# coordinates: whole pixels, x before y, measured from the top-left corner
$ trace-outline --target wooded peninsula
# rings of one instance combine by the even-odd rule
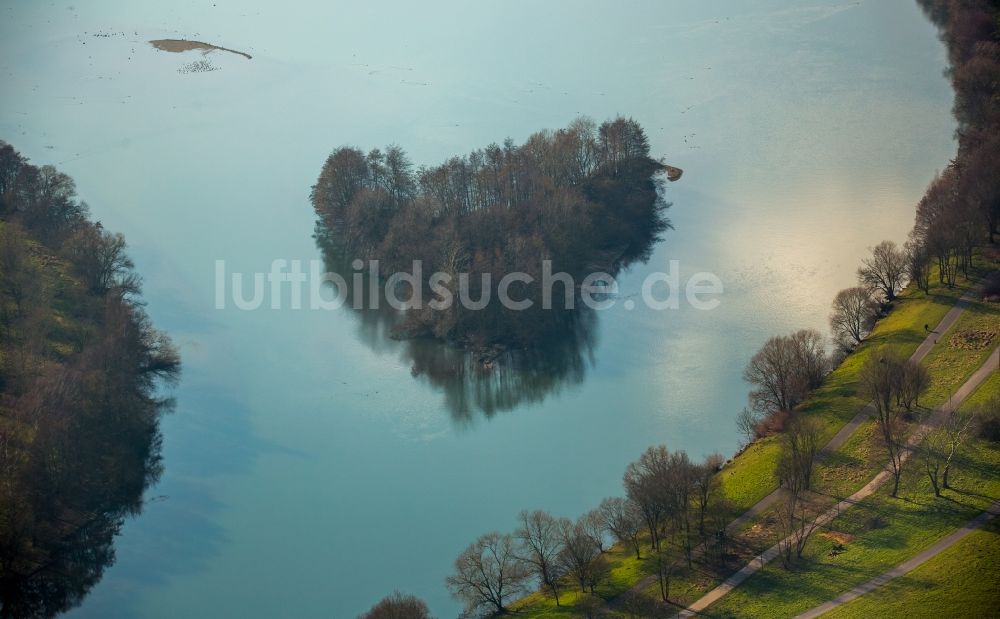
[[[161,472],[159,419],[171,402],[159,396],[159,385],[177,380],[180,359],[168,336],[152,327],[139,295],[141,281],[125,251],[125,238],[90,220],[87,204],[77,199],[74,180],[52,166],[33,166],[9,144],[0,140],[0,603],[1,617],[49,617],[77,606],[115,560],[114,541],[126,518],[142,511],[144,491],[157,481]]]

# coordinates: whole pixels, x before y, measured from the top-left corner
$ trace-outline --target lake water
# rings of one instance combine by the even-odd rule
[[[38,164],[53,163],[74,177],[95,218],[126,235],[145,284],[149,313],[180,345],[185,366],[175,412],[163,420],[165,473],[142,516],[128,522],[117,544],[117,561],[76,612],[79,617],[281,616],[352,617],[395,588],[420,595],[441,618],[459,610],[443,586],[454,557],[481,532],[513,529],[518,510],[537,507],[572,517],[619,492],[623,468],[649,445],[661,442],[699,457],[714,450],[732,454],[738,440],[732,417],[746,402],[741,367],[769,335],[802,327],[825,329],[829,303],[837,289],[848,285],[866,248],[885,238],[903,241],[922,190],[954,152],[945,51],[913,0],[814,1],[585,3],[384,3],[364,7],[315,2],[252,7],[243,2],[45,2],[9,0],[0,7],[4,91],[0,101],[0,135]],[[716,311],[604,310],[568,371],[456,385],[411,372],[420,355],[353,311],[214,310],[214,260],[223,258],[231,271],[267,271],[273,259],[318,259],[308,194],[328,151],[339,145],[402,145],[417,163],[432,163],[509,136],[519,142],[535,130],[564,126],[581,113],[601,121],[620,112],[646,127],[654,153],[686,171],[667,191],[673,225],[648,262],[620,276],[622,296],[636,293],[646,275],[679,259],[682,273],[714,271],[726,287]],[[192,38],[248,52],[253,60],[222,52],[175,54],[154,50],[145,41],[159,38]],[[203,58],[218,70],[194,73],[183,68]]]

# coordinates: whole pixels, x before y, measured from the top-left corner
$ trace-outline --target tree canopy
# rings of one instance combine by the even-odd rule
[[[141,510],[144,490],[157,480],[161,472],[159,420],[168,402],[158,397],[158,385],[177,379],[180,359],[166,335],[153,328],[138,298],[139,278],[125,252],[125,239],[88,220],[86,205],[77,199],[72,179],[49,166],[34,167],[11,146],[0,141],[0,603],[0,615],[15,617],[55,616],[77,605],[114,560],[113,541],[126,517]]]
[[[552,273],[567,272],[577,285],[590,273],[601,271],[613,274],[632,261],[645,259],[661,233],[669,227],[660,193],[663,165],[650,157],[647,136],[635,120],[619,117],[598,125],[583,117],[564,129],[534,133],[520,147],[509,139],[431,167],[415,167],[398,145],[365,152],[350,146],[339,147],[327,159],[310,197],[318,217],[317,240],[328,253],[340,254],[348,259],[377,260],[379,277],[411,270],[413,260],[421,260],[424,274],[440,272],[453,277],[447,286],[455,299],[460,298],[458,275],[468,274],[467,299],[478,300],[507,273],[527,273],[534,282],[515,282],[510,288],[511,298],[532,300],[534,306],[521,312],[502,307],[493,294],[483,310],[470,310],[455,302],[449,309],[408,309],[398,335],[428,336],[476,349],[494,345],[530,348],[574,329],[577,289],[567,291],[561,281],[554,284],[552,311],[543,310],[542,261],[551,260]]]

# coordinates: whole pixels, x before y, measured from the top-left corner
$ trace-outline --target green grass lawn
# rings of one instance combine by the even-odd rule
[[[735,615],[776,617],[793,616],[832,598],[890,569],[951,532],[979,513],[1000,496],[1000,450],[996,445],[977,440],[971,444],[953,478],[954,490],[946,490],[941,498],[935,498],[917,459],[910,459],[898,499],[890,497],[888,484],[831,522],[828,528],[815,534],[808,543],[802,560],[789,571],[776,562],[755,575],[709,609],[707,615],[722,617]],[[846,549],[837,555],[832,552],[836,543],[842,543]]]
[[[931,377],[931,385],[920,403],[922,416],[928,415],[932,409],[941,406],[986,360],[997,344],[1000,327],[1000,305],[972,302],[948,331],[939,336],[939,344],[932,349],[923,362]],[[866,422],[844,445],[816,466],[816,489],[834,497],[847,497],[873,477],[884,465],[886,458],[879,446],[873,422]],[[967,346],[968,334],[979,334],[994,333],[991,340],[980,345],[981,340]],[[953,342],[966,345],[952,345]]]
[[[720,472],[720,481],[721,493],[729,502],[732,508],[730,516],[735,517],[744,512],[776,488],[774,469],[779,450],[779,444],[776,437],[769,437],[758,441],[751,445]]]
[[[870,480],[882,469],[886,462],[884,451],[878,441],[876,423],[870,419],[860,426],[841,448],[832,453],[826,460],[817,464],[815,468],[814,488],[835,498],[842,498],[850,495]]]
[[[826,503],[832,504],[834,497],[845,497],[873,477],[882,467],[884,458],[875,442],[873,422],[867,422],[849,439],[845,445],[817,468],[815,484],[818,490],[832,495]],[[936,359],[950,359],[947,367],[953,369],[944,380],[938,381],[953,391],[985,360],[988,352],[958,348],[942,348]],[[995,466],[1000,462],[995,446],[977,441],[977,448],[965,459],[969,468],[982,471],[980,478],[972,481],[973,485],[994,484],[988,492],[983,492],[987,497],[1000,495],[1000,488],[995,487],[997,475],[983,462],[988,462]],[[926,533],[935,533],[935,539],[943,536],[962,523],[962,513],[970,518],[990,501],[986,499],[977,502],[973,496],[972,501],[949,519],[928,517]],[[975,311],[959,319],[949,334],[984,328],[995,328],[1000,323],[989,316],[995,316],[996,309],[985,307],[977,303]],[[994,373],[963,403],[963,409],[975,406],[1000,393],[1000,373]],[[921,469],[922,464],[915,458],[908,462],[907,479],[912,492],[918,495],[930,493],[930,486]],[[918,547],[923,540],[920,535],[913,535],[905,546],[906,552],[900,554],[897,563],[918,552],[920,548],[933,543],[934,538]],[[733,592],[733,603],[727,597],[714,612],[725,617],[728,604],[742,604],[742,593]],[[818,578],[826,582],[833,582],[831,570],[821,570]],[[875,565],[892,567],[891,560]],[[918,516],[913,522],[918,526],[924,516]],[[784,586],[773,582],[764,588]],[[883,540],[876,539],[873,546],[877,547]],[[877,566],[869,577],[879,573]],[[773,535],[767,540],[773,542],[778,538]],[[803,597],[785,595],[785,599]],[[831,548],[834,541],[828,541],[826,545]],[[863,582],[866,578],[860,577],[857,582]],[[995,345],[995,340],[990,346],[990,351]],[[934,517],[948,514],[936,513]],[[929,354],[927,361],[934,359]],[[749,595],[760,594],[759,590]]]
[[[962,407],[963,409],[980,406],[992,398],[1000,394],[1000,372],[994,372],[963,402]]]
[[[595,603],[600,605],[630,589],[634,584],[649,574],[653,567],[651,561],[647,561],[645,551],[642,560],[637,559],[633,551],[617,545],[604,554],[610,566],[610,570],[593,594],[581,592],[578,585],[567,582],[560,592],[560,606],[556,606],[554,597],[547,591],[538,591],[518,601],[513,607],[521,616],[540,617],[579,616],[586,607]]]
[[[896,617],[944,617],[949,616],[984,617],[996,614],[1000,606],[1000,566],[996,563],[1000,553],[1000,520],[995,519],[982,529],[971,534],[953,546],[909,573],[829,613],[824,617],[837,618],[880,616],[885,619]],[[1000,371],[991,375],[963,404],[963,408],[975,407],[1000,393]]]
[[[928,391],[921,399],[921,405],[935,407],[945,403],[955,390],[960,385],[985,362],[988,355],[995,348],[1000,335],[1000,305],[993,303],[985,303],[977,301],[970,304],[949,331],[939,335],[938,342],[925,359],[924,364],[928,370],[931,379]]]
[[[824,616],[831,619],[866,618],[876,616],[882,619],[906,619],[952,617],[984,617],[995,616],[1000,608],[1000,569],[996,563],[1000,553],[1000,520],[995,519],[982,528],[972,533],[951,547],[914,570],[843,606],[834,609]]]

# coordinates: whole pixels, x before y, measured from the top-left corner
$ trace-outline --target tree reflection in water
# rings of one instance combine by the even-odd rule
[[[368,279],[364,277],[361,289],[355,289],[349,260],[345,259],[340,251],[321,235],[317,233],[317,244],[323,253],[327,270],[342,276],[347,286],[341,311],[351,310],[358,318],[358,334],[363,342],[377,352],[397,352],[409,363],[412,376],[425,380],[444,393],[444,400],[454,422],[464,424],[472,422],[478,413],[486,417],[524,405],[542,402],[547,396],[581,383],[594,361],[593,352],[597,343],[599,326],[597,312],[580,303],[570,313],[569,328],[531,349],[498,350],[484,357],[482,351],[471,351],[452,343],[445,343],[426,337],[397,339],[394,329],[403,323],[403,312],[391,308],[386,300],[384,288],[380,286],[378,309],[374,309],[361,302],[369,298]],[[647,260],[657,237],[652,235],[643,242],[637,242],[627,250],[627,259],[622,261],[621,267]],[[399,299],[405,299],[407,295],[400,292]]]

